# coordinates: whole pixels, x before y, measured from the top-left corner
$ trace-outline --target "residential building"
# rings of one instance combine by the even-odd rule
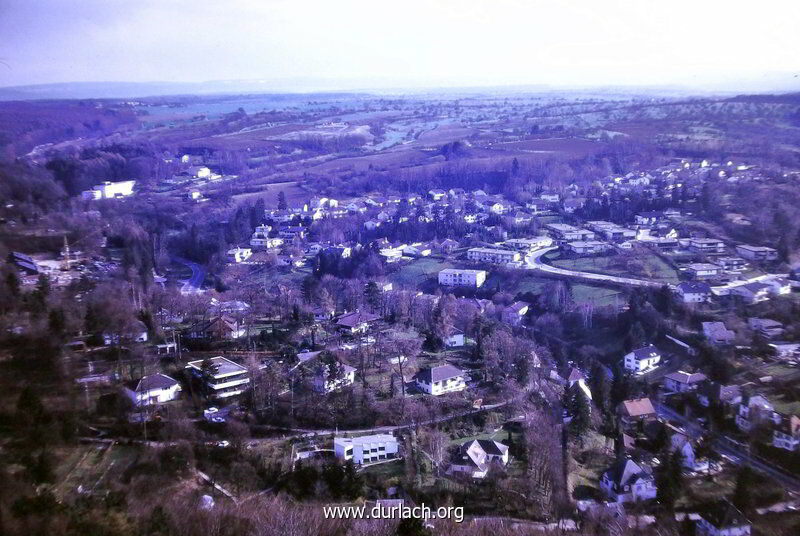
[[[706,263],[691,263],[686,268],[691,277],[698,280],[709,279],[719,276],[722,272],[722,268],[716,264]]]
[[[623,363],[625,369],[637,375],[645,374],[655,369],[662,357],[661,352],[655,346],[650,345],[645,347],[633,350],[624,356]]]
[[[560,243],[579,241],[589,241],[595,238],[595,234],[591,231],[577,228],[571,225],[559,223],[552,223],[545,226],[554,236]]]
[[[321,360],[314,368],[314,374],[312,380],[312,387],[315,392],[322,393],[329,393],[353,384],[355,380],[355,375],[356,369],[331,357],[329,361]]]
[[[691,281],[689,282],[682,282],[676,286],[676,292],[681,298],[684,303],[704,303],[710,300],[711,294],[711,289],[710,285],[704,282],[696,281]]]
[[[102,335],[104,345],[108,346],[113,345],[118,345],[123,342],[136,343],[148,342],[148,330],[145,324],[138,320],[136,320],[122,332],[104,332]]]
[[[424,392],[436,396],[453,392],[460,392],[466,390],[465,376],[464,372],[457,368],[448,364],[420,369],[417,373],[414,378],[417,387]]]
[[[355,312],[342,315],[336,319],[336,327],[342,331],[353,335],[367,332],[371,326],[380,319],[379,315],[361,311],[355,311]]]
[[[656,418],[657,414],[649,398],[636,399],[626,400],[620,403],[618,407],[618,413],[624,425],[630,425]]]
[[[508,239],[502,243],[506,246],[521,251],[529,251],[552,246],[553,242],[552,238],[548,236],[538,236],[531,238],[522,238]]]
[[[581,392],[586,396],[588,400],[592,400],[592,394],[590,389],[586,382],[586,376],[578,369],[573,366],[570,370],[566,380],[568,388],[572,388],[577,385]]]
[[[579,255],[595,254],[604,252],[610,249],[610,245],[604,242],[589,240],[591,241],[574,241],[566,243],[565,248],[570,251]]]
[[[671,392],[682,393],[696,390],[703,382],[707,381],[707,377],[701,373],[691,373],[683,371],[678,371],[664,376],[663,385],[666,390]]]
[[[336,458],[343,461],[352,460],[353,464],[362,465],[397,457],[398,453],[398,444],[396,438],[391,434],[373,434],[364,436],[350,438],[344,437],[335,437],[333,445]]]
[[[746,268],[748,264],[744,259],[740,257],[735,257],[727,256],[715,259],[715,264],[719,265],[724,271],[731,272],[739,272]]]
[[[136,183],[135,179],[117,182],[104,182],[98,185],[93,186],[92,189],[82,192],[82,198],[85,200],[91,200],[112,199],[126,197],[133,195],[134,193],[133,189]]]
[[[707,254],[720,254],[725,252],[725,245],[723,241],[711,238],[691,238],[689,242],[688,246],[691,251]]]
[[[745,432],[749,432],[754,426],[765,425],[774,425],[780,423],[781,419],[780,415],[774,411],[772,404],[764,397],[760,395],[748,396],[750,397],[743,396],[741,402],[738,406],[735,418],[735,422],[738,428]]]
[[[751,533],[751,522],[736,507],[727,500],[721,500],[708,505],[704,506],[699,513],[699,518],[696,523],[695,532],[697,536],[749,536]]]
[[[217,398],[227,398],[243,394],[250,382],[248,369],[222,356],[208,358],[208,366],[204,367],[204,360],[190,361],[185,368],[195,377],[202,381],[206,385],[208,395]]]
[[[144,406],[159,405],[177,399],[181,391],[180,383],[176,380],[164,374],[158,373],[142,377],[132,385],[133,388],[125,387],[124,392],[136,407]]]
[[[735,332],[728,330],[723,322],[702,322],[702,330],[704,335],[712,345],[725,345],[732,344],[735,338]]]
[[[478,248],[470,248],[467,252],[467,257],[470,261],[481,262],[485,262],[495,264],[504,264],[514,262],[518,262],[520,259],[520,252],[501,249],[485,248],[480,247]]]
[[[680,452],[683,467],[687,470],[696,472],[708,470],[709,466],[707,460],[701,460],[696,457],[693,441],[691,437],[684,433],[674,429],[670,437],[670,452]]]
[[[246,328],[236,319],[223,315],[206,320],[195,323],[187,329],[186,334],[187,338],[194,339],[223,340],[229,340],[238,339],[246,334]]]
[[[502,321],[513,326],[516,326],[522,324],[523,320],[528,312],[530,306],[527,302],[521,301],[516,301],[502,310]]]
[[[250,258],[253,253],[251,249],[247,248],[235,247],[227,251],[227,258],[228,262],[233,263],[240,263]]]
[[[736,245],[736,254],[745,259],[758,262],[765,261],[772,261],[778,259],[778,254],[777,250],[772,248],[763,246],[741,245]]]
[[[491,440],[473,440],[460,445],[452,457],[448,472],[452,474],[458,473],[465,474],[474,478],[485,478],[492,464],[507,465],[509,460],[509,450],[507,445]]]
[[[793,452],[800,449],[800,418],[795,414],[790,416],[781,416],[780,422],[776,424],[773,433],[772,446]]]
[[[696,396],[699,403],[704,407],[711,407],[712,404],[720,404],[724,407],[730,407],[739,403],[741,399],[741,387],[737,385],[730,385],[726,386],[716,382],[708,382],[700,385],[696,391]]]
[[[651,470],[648,466],[635,463],[631,458],[626,457],[617,461],[613,466],[603,473],[600,482],[600,486],[611,501],[619,503],[643,501],[656,498],[657,489],[656,484]]]
[[[487,273],[485,270],[459,269],[444,269],[439,272],[438,279],[440,285],[447,286],[464,286],[474,288],[478,288],[482,286],[486,279]]]
[[[462,347],[465,343],[464,332],[454,327],[450,327],[444,339],[444,346],[448,348]]]
[[[747,304],[753,304],[763,302],[769,300],[770,292],[772,287],[768,284],[761,282],[755,281],[748,283],[732,287],[730,291],[731,295],[738,297]]]
[[[755,332],[768,339],[772,339],[781,336],[784,331],[784,327],[782,323],[771,319],[763,318],[748,318],[747,322],[749,327]]]

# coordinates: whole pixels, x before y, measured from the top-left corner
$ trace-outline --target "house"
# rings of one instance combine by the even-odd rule
[[[314,375],[312,381],[312,387],[315,392],[322,393],[329,393],[353,384],[355,380],[355,375],[356,369],[349,365],[342,363],[332,356],[326,360],[322,357],[314,368]]]
[[[735,257],[728,256],[724,257],[716,258],[715,263],[718,265],[726,272],[739,272],[743,270],[747,267],[748,263],[744,259],[740,257]]]
[[[747,319],[748,327],[768,339],[770,339],[781,336],[784,331],[784,327],[782,323],[771,319],[763,318],[754,318],[756,317]]]
[[[342,315],[336,319],[336,327],[343,332],[353,335],[367,332],[371,326],[380,319],[379,315],[374,314],[361,311],[355,311],[355,312]]]
[[[140,343],[147,342],[148,338],[148,330],[145,324],[139,320],[135,320],[123,333],[115,332],[106,332],[102,334],[104,345],[108,346],[114,344],[120,344],[125,341],[133,343]]]
[[[692,281],[690,282],[682,282],[676,286],[676,292],[681,298],[684,303],[703,303],[709,301],[711,296],[711,286],[704,282]]]
[[[790,416],[781,416],[780,422],[776,424],[773,433],[772,446],[793,452],[800,449],[800,418],[795,414]]]
[[[688,246],[689,250],[699,253],[710,254],[725,253],[725,245],[723,241],[717,239],[705,238],[693,238],[689,240]]]
[[[39,273],[39,267],[32,257],[16,251],[9,254],[9,262],[13,264],[18,269],[29,275],[35,275]]]
[[[628,457],[624,457],[616,462],[613,466],[603,473],[600,482],[600,486],[608,497],[610,501],[619,503],[630,502],[636,502],[655,498],[657,490],[655,480],[649,467],[643,464],[641,466]]]
[[[248,369],[220,355],[206,360],[196,360],[188,363],[185,368],[196,378],[203,382],[210,397],[227,398],[243,394],[250,381]]]
[[[552,246],[553,242],[552,238],[548,236],[538,236],[531,238],[516,238],[507,240],[502,243],[506,246],[521,251],[531,251]]]
[[[559,223],[552,223],[545,226],[560,243],[564,243],[572,241],[589,241],[594,239],[595,235],[592,231],[577,228],[571,225]]]
[[[592,400],[592,394],[590,389],[586,382],[586,377],[580,370],[575,367],[572,367],[569,372],[566,381],[568,388],[573,388],[576,384],[578,387],[589,400]]]
[[[733,287],[730,292],[734,296],[738,297],[744,302],[748,304],[753,304],[763,302],[769,299],[770,292],[772,287],[768,284],[756,281]]]
[[[136,180],[128,180],[117,182],[104,182],[98,185],[93,186],[92,189],[82,192],[82,200],[88,200],[115,199],[130,196],[134,194],[133,190]]]
[[[664,218],[664,214],[660,212],[649,211],[651,212],[645,212],[639,213],[634,216],[634,220],[637,225],[647,226],[656,224]]]
[[[253,253],[251,249],[247,248],[235,247],[227,251],[227,258],[228,262],[233,263],[240,263],[250,258]]]
[[[670,452],[680,452],[683,467],[687,470],[696,472],[708,470],[709,466],[707,460],[697,460],[692,438],[685,433],[675,430],[670,437]]]
[[[447,238],[438,243],[438,248],[442,253],[449,254],[454,250],[459,247],[459,242],[455,240]]]
[[[447,192],[443,190],[437,189],[433,189],[428,192],[428,193],[430,197],[433,201],[439,201],[443,199],[447,196]]]
[[[778,258],[778,254],[777,250],[769,247],[745,245],[736,245],[736,253],[741,257],[748,260],[761,262],[762,261],[773,261]]]
[[[702,322],[702,330],[704,335],[712,345],[727,345],[733,343],[735,336],[735,332],[728,330],[723,322]]]
[[[528,312],[530,306],[527,302],[521,301],[516,301],[502,310],[502,321],[513,326],[521,325],[525,316]]]
[[[464,332],[454,327],[450,327],[444,339],[444,346],[448,348],[461,347],[465,344]]]
[[[696,536],[749,536],[751,533],[751,522],[736,507],[727,500],[720,500],[703,507],[699,513],[699,518],[696,523],[695,532]]]
[[[671,392],[680,393],[696,390],[701,384],[707,380],[707,377],[701,373],[691,373],[683,371],[678,371],[664,376],[663,385],[666,390]]]
[[[491,440],[473,440],[460,445],[453,455],[448,471],[449,474],[461,473],[476,478],[485,478],[492,464],[507,465],[509,460],[509,450],[507,445]]]
[[[164,374],[158,373],[145,376],[136,382],[132,389],[128,387],[124,387],[124,392],[136,407],[162,404],[177,399],[181,391],[181,387],[178,381]]]
[[[774,350],[776,359],[790,360],[796,356],[800,355],[800,342],[773,342],[768,345]]]
[[[774,277],[766,279],[762,282],[770,287],[769,293],[775,295],[785,295],[791,293],[792,284],[790,280],[788,279],[777,277]]]
[[[611,248],[611,246],[604,242],[589,240],[591,241],[576,241],[568,242],[565,246],[567,250],[579,255],[584,255],[601,253]]]
[[[464,391],[466,389],[465,376],[464,372],[457,368],[448,364],[431,367],[427,367],[419,370],[414,377],[415,384],[423,392],[436,396],[447,393]]]
[[[373,434],[364,436],[350,438],[344,437],[335,437],[333,445],[336,458],[343,461],[347,461],[352,460],[353,464],[361,465],[387,459],[395,458],[398,453],[398,444],[396,438],[391,434]]]
[[[696,397],[701,406],[705,407],[709,407],[713,404],[721,404],[722,406],[729,407],[739,403],[741,399],[741,387],[737,385],[731,385],[727,386],[714,382],[708,382],[700,385],[696,391]]]
[[[637,375],[645,374],[654,370],[662,358],[661,352],[654,346],[650,345],[645,347],[633,350],[624,356],[623,363],[625,369]]]
[[[519,253],[520,252],[500,249],[486,248],[477,248],[470,248],[467,252],[467,257],[470,261],[481,262],[485,262],[495,264],[504,264],[514,262],[518,262],[521,258]]]
[[[686,269],[690,276],[697,280],[710,279],[718,276],[722,273],[722,268],[716,264],[706,263],[692,263],[687,266]]]
[[[439,272],[438,277],[439,284],[443,286],[464,286],[474,288],[478,288],[482,286],[486,279],[487,272],[483,270],[457,269],[444,269]]]
[[[246,335],[246,329],[239,321],[225,315],[221,315],[208,320],[198,322],[189,327],[187,331],[187,338],[194,339],[223,340],[229,340],[238,339]]]
[[[657,414],[649,398],[641,398],[639,399],[625,400],[618,405],[618,413],[624,425],[630,425],[656,418]]]
[[[744,432],[749,432],[753,427],[761,425],[774,425],[780,423],[781,418],[779,414],[775,412],[771,403],[764,397],[760,395],[743,396],[741,402],[738,406],[735,418],[735,422],[738,428]]]

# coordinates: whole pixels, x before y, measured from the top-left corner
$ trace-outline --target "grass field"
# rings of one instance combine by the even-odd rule
[[[54,490],[57,496],[64,497],[78,492],[79,488],[85,493],[94,493],[105,491],[111,482],[118,480],[120,476],[139,456],[139,451],[134,447],[115,445],[90,444],[81,446],[66,452],[55,470],[56,476]]]
[[[672,284],[679,282],[678,273],[661,258],[645,249],[637,248],[632,256],[614,255],[571,258],[562,258],[560,253],[547,254],[545,259],[555,266],[562,268],[579,271],[607,274],[621,276],[640,277]]]
[[[435,280],[438,276],[438,272],[443,269],[452,268],[453,264],[449,261],[427,257],[416,259],[403,265],[399,269],[388,276],[389,280],[399,287],[415,288],[429,280]]]

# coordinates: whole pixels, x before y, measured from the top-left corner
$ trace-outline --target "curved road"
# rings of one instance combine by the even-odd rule
[[[183,283],[180,293],[184,295],[202,293],[202,285],[205,279],[205,268],[197,263],[178,257],[173,257],[173,260],[190,268],[192,272],[191,277]]]
[[[541,258],[547,253],[558,249],[558,247],[549,247],[534,251],[525,256],[525,269],[543,272],[550,274],[592,281],[598,281],[632,286],[651,287],[657,288],[663,286],[665,283],[653,281],[595,273],[569,270],[550,265],[543,262]]]

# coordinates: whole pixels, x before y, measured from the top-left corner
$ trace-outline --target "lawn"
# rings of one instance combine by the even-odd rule
[[[97,444],[98,445],[83,445],[68,452],[55,469],[56,481],[53,491],[62,498],[73,493],[77,493],[79,488],[86,492],[92,492],[105,491],[110,483],[119,479],[120,475],[139,457],[139,451],[135,447]]]
[[[647,249],[643,248],[636,248],[631,254],[582,257],[570,258],[564,257],[559,253],[551,253],[545,256],[545,260],[558,267],[572,270],[621,276],[638,277],[660,281],[672,284],[679,282],[678,272],[662,259]]]
[[[389,274],[388,279],[399,287],[416,288],[425,283],[430,281],[437,280],[439,271],[453,267],[452,263],[446,260],[428,257],[426,258],[418,258],[401,266],[397,271]]]

